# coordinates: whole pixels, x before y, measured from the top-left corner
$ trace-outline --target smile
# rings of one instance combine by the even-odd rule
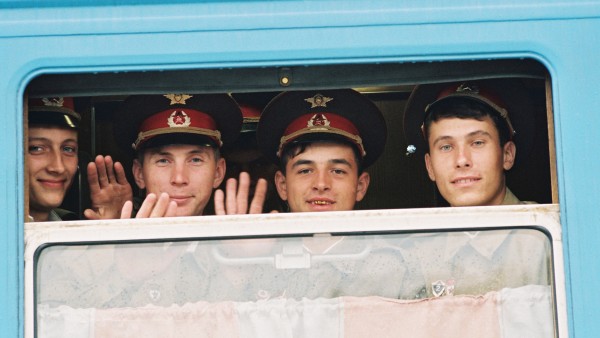
[[[463,185],[467,185],[469,184],[478,182],[480,179],[481,178],[468,177],[466,178],[459,178],[452,181],[451,182],[452,184]]]
[[[333,202],[321,200],[317,200],[309,202],[312,204],[319,205],[328,205],[333,204]]]

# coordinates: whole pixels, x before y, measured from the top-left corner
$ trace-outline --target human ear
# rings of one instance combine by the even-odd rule
[[[367,192],[369,184],[370,184],[370,177],[369,173],[365,172],[363,172],[358,178],[357,186],[356,201],[358,202],[362,200],[365,196]]]
[[[425,156],[425,161],[426,167],[429,177],[432,180],[430,181],[435,181],[435,175],[433,169],[433,167],[431,161],[431,157],[429,153],[426,153]]]
[[[224,158],[220,158],[216,161],[216,165],[215,172],[213,182],[213,188],[216,189],[222,182],[225,176],[226,170],[226,163]]]
[[[277,171],[275,175],[275,185],[279,195],[282,200],[287,201],[287,188],[285,175],[280,171]]]
[[[504,170],[509,170],[513,167],[516,156],[516,146],[513,141],[509,141],[504,145],[503,150],[503,166]]]
[[[145,189],[146,185],[145,186],[145,181],[143,175],[142,165],[139,161],[138,159],[134,159],[132,167],[133,176],[135,181],[137,185],[140,189]]]

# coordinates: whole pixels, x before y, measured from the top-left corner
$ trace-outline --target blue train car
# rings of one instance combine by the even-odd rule
[[[596,79],[600,77],[595,58],[599,51],[600,1],[451,1],[229,1],[0,1],[0,82],[4,97],[0,106],[1,143],[0,208],[3,212],[0,272],[0,329],[4,337],[169,335],[191,336],[200,330],[208,335],[285,336],[361,336],[373,334],[420,336],[435,335],[437,331],[413,331],[425,326],[445,330],[444,322],[463,326],[465,336],[490,332],[468,326],[473,322],[502,322],[497,335],[524,334],[535,336],[600,337],[597,283],[600,267],[596,262],[600,218],[595,214],[600,192],[595,179],[600,163],[591,156],[600,146],[597,135],[600,119],[594,111],[600,95]],[[38,223],[28,221],[28,179],[25,162],[27,97],[73,96],[86,124],[80,133],[81,167],[98,153],[112,154],[128,166],[130,162],[114,142],[110,129],[121,121],[114,108],[128,95],[175,92],[228,93],[239,101],[262,107],[276,94],[285,90],[353,88],[370,97],[385,114],[389,135],[384,155],[372,169],[373,187],[357,211],[297,216],[291,213],[152,220],[81,221]],[[508,174],[508,184],[516,194],[540,204],[506,207],[443,208],[420,157],[408,155],[402,112],[415,85],[491,79],[518,79],[531,103],[534,121],[522,134],[535,135],[520,167]],[[382,279],[406,280],[397,272],[407,267],[396,260],[384,260],[378,272],[352,281],[344,292],[309,292],[329,270],[318,264],[364,266],[382,259],[381,251],[429,236],[438,240],[440,235],[481,232],[512,231],[537,252],[524,252],[502,268],[506,275],[541,256],[545,269],[524,268],[540,279],[543,288],[520,289],[483,279],[472,298],[452,298],[460,303],[482,300],[469,308],[470,321],[454,307],[419,308],[421,318],[405,307],[416,292],[401,296],[364,290],[364,284],[383,291]],[[152,258],[158,242],[162,251],[201,252],[207,255],[193,256],[200,266],[241,267],[271,265],[276,269],[263,274],[288,283],[306,278],[310,287],[285,288],[281,293],[264,295],[263,285],[256,288],[261,300],[240,294],[232,297],[232,289],[214,290],[203,282],[222,279],[222,270],[185,282],[210,291],[171,303],[95,303],[102,291],[76,295],[74,290],[48,289],[49,266],[68,259],[84,264],[73,252],[91,252],[86,262],[96,269],[103,253],[121,245],[132,245]],[[67,207],[80,212],[89,204],[83,175],[65,202]],[[306,251],[306,240],[346,240],[346,244],[317,253]],[[287,304],[269,303],[270,309],[258,308],[260,321],[250,323],[250,309],[264,300],[287,300]],[[44,303],[45,296],[62,293],[75,297],[72,302]],[[155,301],[168,293],[151,283],[146,294]],[[504,305],[527,297],[526,311]],[[230,253],[231,244],[249,247],[250,254]],[[397,299],[400,305],[388,310],[388,303],[367,296]],[[420,253],[426,260],[438,254],[434,244]],[[158,322],[155,316],[172,319],[172,326],[146,325]],[[257,251],[255,244],[281,249],[277,253]],[[291,272],[315,268],[317,272],[299,277]],[[198,312],[212,312],[211,325]],[[223,313],[236,314],[236,320],[223,320]],[[485,274],[484,269],[472,272],[474,280]],[[187,266],[177,273],[190,276]],[[142,310],[149,304],[158,312]],[[94,281],[92,273],[81,278]],[[334,308],[330,314],[318,312]]]

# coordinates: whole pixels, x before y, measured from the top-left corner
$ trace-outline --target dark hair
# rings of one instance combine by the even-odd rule
[[[357,146],[352,143],[348,141],[338,140],[334,140],[328,139],[328,140],[297,142],[292,142],[283,149],[279,164],[279,166],[281,171],[285,176],[287,163],[293,158],[301,154],[307,150],[310,146],[316,143],[325,143],[349,146],[352,150],[354,155],[355,161],[357,164],[357,174],[360,175],[363,171],[362,158],[359,153]]]
[[[510,131],[507,122],[500,115],[500,114],[487,105],[483,103],[470,99],[462,98],[455,98],[443,101],[437,103],[431,107],[426,116],[424,122],[424,133],[427,149],[429,151],[428,135],[432,123],[440,120],[449,118],[470,119],[481,121],[486,117],[490,117],[499,135],[500,145],[502,148],[511,138]]]

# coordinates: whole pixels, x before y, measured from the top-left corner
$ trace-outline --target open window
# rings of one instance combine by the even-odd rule
[[[383,154],[369,170],[373,178],[367,197],[357,205],[358,209],[416,208],[441,205],[435,186],[428,178],[422,156],[407,156],[407,142],[403,127],[403,110],[415,85],[421,84],[501,78],[513,78],[522,83],[524,94],[531,99],[532,124],[526,132],[532,135],[531,145],[523,156],[528,159],[507,173],[507,184],[520,199],[540,203],[558,203],[555,168],[550,83],[546,70],[540,63],[529,59],[514,60],[464,61],[434,63],[388,64],[366,64],[280,68],[218,69],[180,71],[44,75],[33,80],[27,89],[30,97],[71,95],[76,97],[76,105],[83,119],[80,135],[80,169],[97,154],[110,154],[124,164],[129,175],[132,161],[129,149],[120,149],[114,141],[113,127],[120,119],[116,112],[119,105],[127,95],[175,92],[206,93],[231,93],[236,100],[261,109],[278,93],[285,90],[343,88],[354,88],[368,96],[383,112],[388,128],[388,140]],[[276,169],[259,158],[249,159],[237,156],[241,148],[246,154],[252,152],[243,148],[246,139],[241,137],[236,149],[230,149],[230,154],[225,153],[232,176],[252,160],[258,174],[270,179]],[[67,198],[65,208],[80,213],[89,206],[89,194],[86,189],[86,177],[81,177],[80,183]],[[274,209],[285,209],[272,190],[268,204]]]

